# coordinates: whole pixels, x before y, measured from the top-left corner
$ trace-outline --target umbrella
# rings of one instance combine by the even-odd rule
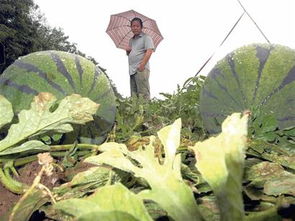
[[[106,31],[107,33],[115,43],[116,47],[123,49],[126,49],[129,43],[130,38],[134,36],[131,30],[130,24],[131,20],[135,17],[137,17],[141,19],[143,23],[143,27],[142,31],[150,36],[153,40],[153,41],[155,48],[156,48],[161,41],[162,41],[163,37],[160,32],[156,23],[156,21],[141,14],[133,10],[129,10],[121,13],[111,15],[110,20],[108,27]]]

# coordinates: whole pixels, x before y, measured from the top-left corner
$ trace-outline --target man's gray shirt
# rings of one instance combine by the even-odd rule
[[[137,71],[137,69],[144,56],[147,49],[153,49],[154,51],[154,46],[152,38],[144,33],[140,33],[140,34],[131,38],[129,42],[129,45],[132,49],[128,56],[129,68],[129,74],[132,75],[136,73]],[[150,69],[149,64],[149,62],[147,62],[147,64],[145,66],[146,69]]]

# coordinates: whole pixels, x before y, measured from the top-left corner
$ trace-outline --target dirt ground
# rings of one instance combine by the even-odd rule
[[[72,177],[78,173],[86,170],[95,165],[79,162],[74,166],[76,167],[69,168],[63,172],[56,168],[53,173],[50,177],[44,176],[42,177],[41,182],[43,184],[48,188],[51,189],[64,183],[69,181]],[[0,181],[0,221],[2,216],[14,206],[20,198],[22,196],[11,192],[3,186]],[[33,181],[39,172],[41,167],[37,161],[27,164],[20,168],[16,168],[20,176],[15,178],[15,179],[21,182],[26,184],[31,185]],[[43,221],[48,219],[40,219],[41,216],[37,215],[39,217],[36,219],[31,217],[31,220],[36,221],[42,220]]]
[[[18,201],[21,196],[22,195],[15,194],[6,189],[0,182],[0,218]],[[41,167],[36,160],[34,162],[27,164],[23,167],[18,170],[19,176],[17,179],[19,181],[26,184],[31,185],[34,179],[37,175],[41,168]],[[60,173],[56,172],[48,179],[48,177],[42,177],[41,182],[43,184],[49,188],[50,189],[57,185],[60,185],[60,183],[62,176]]]

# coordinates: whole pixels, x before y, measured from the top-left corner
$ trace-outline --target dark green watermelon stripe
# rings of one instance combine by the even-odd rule
[[[216,123],[215,124],[220,126],[221,122],[216,118],[224,118],[228,115],[219,113],[213,113],[203,112],[201,113],[203,118],[204,124],[208,123],[210,124],[212,124],[208,122],[212,121]],[[208,128],[207,126],[207,132],[211,134],[216,134],[221,131],[219,130],[221,129],[217,128],[219,129],[211,127]],[[207,119],[209,120],[206,120]]]
[[[76,94],[77,92],[73,79],[71,75],[67,70],[64,64],[60,58],[58,54],[54,53],[50,52],[52,53],[50,53],[52,58],[56,64],[57,70],[61,73],[62,73],[65,78],[66,78]]]
[[[277,93],[281,90],[286,86],[294,81],[295,81],[295,65],[289,72],[287,76],[283,79],[282,83],[276,88],[267,96],[266,97],[262,102],[261,105],[264,105],[273,95]]]
[[[287,85],[288,84],[294,81],[295,81],[295,66],[293,66],[293,67],[289,72],[288,74],[284,79],[281,85],[280,84],[280,89],[281,89]]]
[[[205,97],[208,96],[206,97],[212,98],[216,100],[217,100],[219,99],[210,92],[211,91],[206,90],[206,88],[203,88],[202,93]]]
[[[98,102],[98,101],[103,99],[103,98],[107,96],[111,93],[112,93],[112,89],[111,88],[107,88],[109,89],[105,91],[96,98],[94,98],[94,102]]]
[[[18,90],[23,93],[37,95],[38,93],[39,92],[26,85],[19,85],[9,79],[8,79],[4,77],[2,78],[0,78],[0,86],[6,86],[17,89]]]
[[[83,87],[82,81],[83,71],[82,67],[81,66],[80,60],[78,56],[76,56],[75,59],[76,68],[77,68],[79,75],[80,82],[80,86]]]
[[[55,83],[48,78],[47,74],[35,66],[31,64],[23,62],[19,60],[16,60],[14,64],[18,67],[25,70],[29,72],[33,72],[38,74],[38,76],[45,80],[45,81],[55,89],[64,95],[66,95],[65,91],[63,90],[61,86]]]
[[[229,115],[226,114],[219,113],[205,112],[201,112],[202,116],[209,117],[225,117]]]
[[[243,104],[237,102],[232,96],[224,85],[221,84],[217,79],[217,77],[222,76],[224,78],[220,70],[219,69],[215,69],[213,72],[212,79],[216,82],[220,89],[222,89],[229,97],[234,103],[240,106],[243,106]]]
[[[237,73],[236,72],[235,68],[235,64],[232,58],[233,58],[233,54],[231,57],[230,55],[227,59],[227,61],[229,65],[233,76],[236,81],[238,86],[240,89],[241,94],[243,98],[242,102],[245,101],[243,102],[247,101],[246,97],[244,93],[241,89],[242,88],[241,85],[239,77]],[[246,109],[246,107],[245,103],[241,105],[244,108],[242,109]]]
[[[93,81],[91,86],[90,89],[87,94],[90,94],[94,88],[101,73],[101,70],[97,68],[95,68],[95,72]]]
[[[256,82],[255,90],[254,90],[252,102],[254,102],[256,98],[257,94],[257,90],[258,90],[262,73],[264,67],[272,49],[274,48],[272,47],[269,49],[258,46],[256,48],[256,56],[259,60],[260,63],[259,66],[258,74]]]

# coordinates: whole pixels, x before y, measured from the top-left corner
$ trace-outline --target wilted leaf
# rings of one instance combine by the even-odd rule
[[[87,198],[89,200],[99,205],[103,210],[108,211],[118,211],[127,213],[133,216],[142,221],[147,220],[152,220],[144,206],[143,201],[136,195],[130,191],[124,186],[119,183],[117,184],[100,188],[93,194]]]
[[[5,124],[10,123],[14,115],[13,112],[12,106],[10,102],[5,98],[1,95],[0,96],[0,128],[2,128]]]
[[[177,120],[174,124],[160,130],[159,135],[162,142],[165,148],[165,157],[168,157],[166,163],[160,164],[158,159],[154,153],[154,143],[155,137],[151,136],[149,145],[132,152],[128,150],[125,145],[112,143],[101,145],[100,150],[105,151],[101,154],[87,158],[85,161],[95,164],[106,164],[132,173],[137,177],[145,179],[148,183],[150,187],[150,190],[146,190],[139,193],[139,196],[144,199],[152,200],[159,204],[159,206],[169,213],[167,214],[175,220],[203,220],[199,212],[191,189],[182,179],[180,171],[181,166],[181,158],[179,154],[175,156],[176,149],[178,148],[180,135],[181,121]],[[130,162],[130,157],[134,161]]]
[[[257,187],[263,187],[264,183],[269,180],[271,180],[278,177],[285,176],[290,173],[284,170],[284,168],[279,164],[265,161],[263,162],[262,162],[252,166],[249,170],[246,170],[245,179],[251,181],[251,184],[256,186]]]
[[[269,153],[267,152],[263,153],[262,156],[264,159],[277,163],[281,164],[281,165],[291,169],[295,170],[295,155],[291,156],[287,156],[282,154],[279,154],[273,151]]]
[[[61,210],[64,213],[68,215],[70,215],[74,217],[78,217],[91,212],[98,211],[102,211],[99,205],[95,203],[84,198],[85,199],[79,199],[71,198],[73,199],[69,199],[60,201],[53,205],[53,208],[57,210]]]
[[[27,198],[25,198],[19,205],[18,203],[18,207],[13,209],[11,213],[9,215],[9,219],[6,220],[15,221],[26,221],[30,219],[31,215],[43,205],[48,202],[50,202],[49,197],[46,196],[42,191],[37,189],[33,189],[33,191],[29,194]]]
[[[202,214],[204,218],[205,216],[205,220],[210,221],[218,221],[220,220],[219,209],[216,201],[216,197],[212,196],[204,196],[199,199],[199,204],[201,214]]]
[[[89,121],[93,120],[92,115],[95,114],[99,104],[94,103],[94,102],[87,98],[83,98],[79,95],[75,94],[65,97],[60,103],[57,109],[52,112],[50,110],[51,106],[55,103],[56,100],[54,96],[48,93],[41,93],[35,97],[30,110],[23,110],[18,114],[19,123],[12,125],[9,130],[7,135],[0,143],[0,152],[14,145],[27,138],[37,135],[45,133],[49,131],[51,132],[64,133],[71,131],[72,129],[71,123],[78,124],[83,124]]]
[[[93,182],[100,182],[105,184],[110,177],[110,174],[111,170],[106,168],[100,167],[92,167],[85,171],[81,172],[74,176],[70,183],[71,186],[81,185]]]
[[[212,188],[217,198],[218,205],[220,209],[221,220],[242,220],[244,216],[243,201],[241,191],[242,193],[242,181],[244,162],[246,143],[247,129],[248,115],[241,116],[239,113],[235,113],[226,118],[222,124],[222,132],[216,137],[212,137],[202,142],[197,142],[193,149],[195,153],[197,161],[196,166],[204,178]]]
[[[143,201],[137,196],[121,184],[115,184],[117,185],[105,186],[100,188],[93,194],[83,199],[70,199],[61,201],[54,205],[55,209],[61,210],[65,213],[82,220],[86,217],[91,216],[95,213],[98,219],[106,214],[105,212],[110,212],[110,217],[114,217],[111,213],[115,211],[121,213],[117,215],[117,220],[126,220],[125,217],[135,217],[139,220],[146,220],[150,221],[152,220],[144,206]],[[127,214],[129,216],[124,216]],[[122,215],[122,217],[119,216]]]
[[[123,144],[113,143],[115,142],[111,142],[109,143],[105,143],[100,146],[100,151],[106,151],[98,155],[89,157],[85,159],[85,162],[99,165],[106,164],[125,171],[133,173],[138,173],[136,172],[140,169],[134,165],[134,164],[130,162],[130,160],[126,158],[122,152],[126,152],[127,151],[127,147]]]
[[[94,211],[86,214],[81,215],[83,216],[78,217],[77,221],[88,221],[95,220],[112,221],[140,221],[142,220],[138,219],[131,215],[130,214],[118,211],[115,211],[103,212]]]
[[[180,144],[180,139],[181,123],[181,119],[177,119],[173,124],[165,127],[158,131],[158,136],[162,143],[164,147],[165,153],[165,159],[164,164],[170,162],[172,163],[174,159],[176,152],[176,151]]]
[[[5,150],[0,152],[0,156],[8,155],[12,154],[21,153],[28,151],[31,153],[37,152],[41,150],[44,151],[49,151],[50,149],[50,147],[49,146],[44,144],[43,142],[35,140],[31,140],[24,143],[19,146],[17,146],[13,148],[9,148]]]
[[[286,194],[290,195],[295,196],[295,175],[290,173],[289,174],[285,176],[279,177],[274,178],[265,182],[264,187],[264,192],[269,195],[273,195],[277,196],[279,195]]]

